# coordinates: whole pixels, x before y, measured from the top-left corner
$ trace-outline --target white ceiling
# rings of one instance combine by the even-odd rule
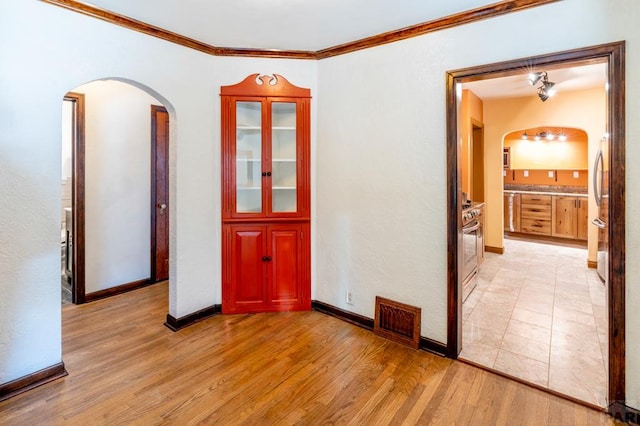
[[[131,1],[112,0],[87,0],[82,3],[90,4],[197,40],[217,47],[315,51],[446,16],[497,2],[497,0],[325,0],[138,0]]]
[[[549,81],[555,83],[554,89],[557,94],[564,92],[600,87],[604,90],[606,81],[607,71],[606,63],[602,63],[569,68],[555,69],[547,71]],[[521,74],[505,77],[476,81],[462,84],[464,89],[469,89],[482,99],[513,97],[537,96],[537,87],[541,85],[539,83],[534,87],[529,84],[527,71]]]

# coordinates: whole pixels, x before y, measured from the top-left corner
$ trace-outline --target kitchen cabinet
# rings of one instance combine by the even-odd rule
[[[539,235],[551,236],[551,225],[552,211],[551,207],[552,201],[552,195],[522,194],[521,196],[521,215],[520,226],[521,232]]]
[[[552,200],[552,236],[556,237],[586,240],[588,227],[588,205],[587,198],[574,196],[565,196],[555,195]]]
[[[266,312],[310,309],[310,90],[292,85],[281,75],[265,76],[254,74],[235,85],[221,87],[222,143],[222,218],[223,234],[222,257],[222,313]]]
[[[521,205],[521,194],[517,193],[509,192],[511,193],[504,193],[504,231],[509,232],[520,232],[520,223],[521,215],[520,211]]]

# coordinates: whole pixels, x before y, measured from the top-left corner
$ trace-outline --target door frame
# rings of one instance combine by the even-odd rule
[[[157,186],[158,174],[157,161],[158,145],[157,132],[158,120],[157,113],[165,113],[169,119],[169,114],[165,106],[151,105],[151,176],[150,181],[151,185],[150,200],[150,216],[151,221],[150,238],[150,283],[158,282],[157,275],[157,243],[159,235],[156,228],[158,211],[157,204]],[[164,174],[163,178],[166,184],[167,199],[169,192],[169,136],[164,143],[166,146],[164,150],[166,152]],[[167,207],[164,214],[169,215],[169,199],[165,203]],[[169,235],[168,233],[163,237],[169,240]]]
[[[610,153],[609,162],[610,178],[608,230],[610,246],[617,250],[609,250],[608,289],[608,344],[609,348],[608,385],[608,409],[610,414],[619,411],[626,401],[625,374],[625,151],[625,41],[612,43],[456,70],[447,72],[446,79],[447,125],[447,254],[448,276],[447,307],[448,314],[447,331],[447,356],[456,359],[461,349],[462,335],[462,293],[458,259],[462,257],[460,178],[461,169],[460,146],[458,142],[459,126],[459,106],[456,90],[459,83],[521,74],[526,69],[543,67],[550,69],[594,63],[607,63],[609,88],[607,100]]]
[[[62,99],[74,102],[74,112],[72,152],[72,239],[73,248],[72,271],[72,303],[77,304],[85,303],[85,229],[85,95],[81,93],[69,92]]]

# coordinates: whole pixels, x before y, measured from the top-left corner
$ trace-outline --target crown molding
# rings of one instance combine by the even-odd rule
[[[323,59],[394,42],[449,28],[471,23],[534,7],[556,2],[561,0],[508,0],[453,14],[445,17],[415,25],[350,42],[320,50],[316,52],[317,59]]]
[[[114,24],[135,31],[215,56],[226,56],[301,59],[319,60],[391,43],[437,31],[539,6],[556,2],[561,0],[507,0],[415,25],[315,51],[263,49],[217,47],[146,23],[120,14],[74,0],[40,0],[40,1]]]

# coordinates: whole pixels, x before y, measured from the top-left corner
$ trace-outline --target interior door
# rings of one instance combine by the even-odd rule
[[[151,106],[152,126],[152,145],[151,207],[151,278],[152,282],[167,280],[169,276],[169,185],[168,177],[169,171],[169,115],[165,108],[160,106]]]

